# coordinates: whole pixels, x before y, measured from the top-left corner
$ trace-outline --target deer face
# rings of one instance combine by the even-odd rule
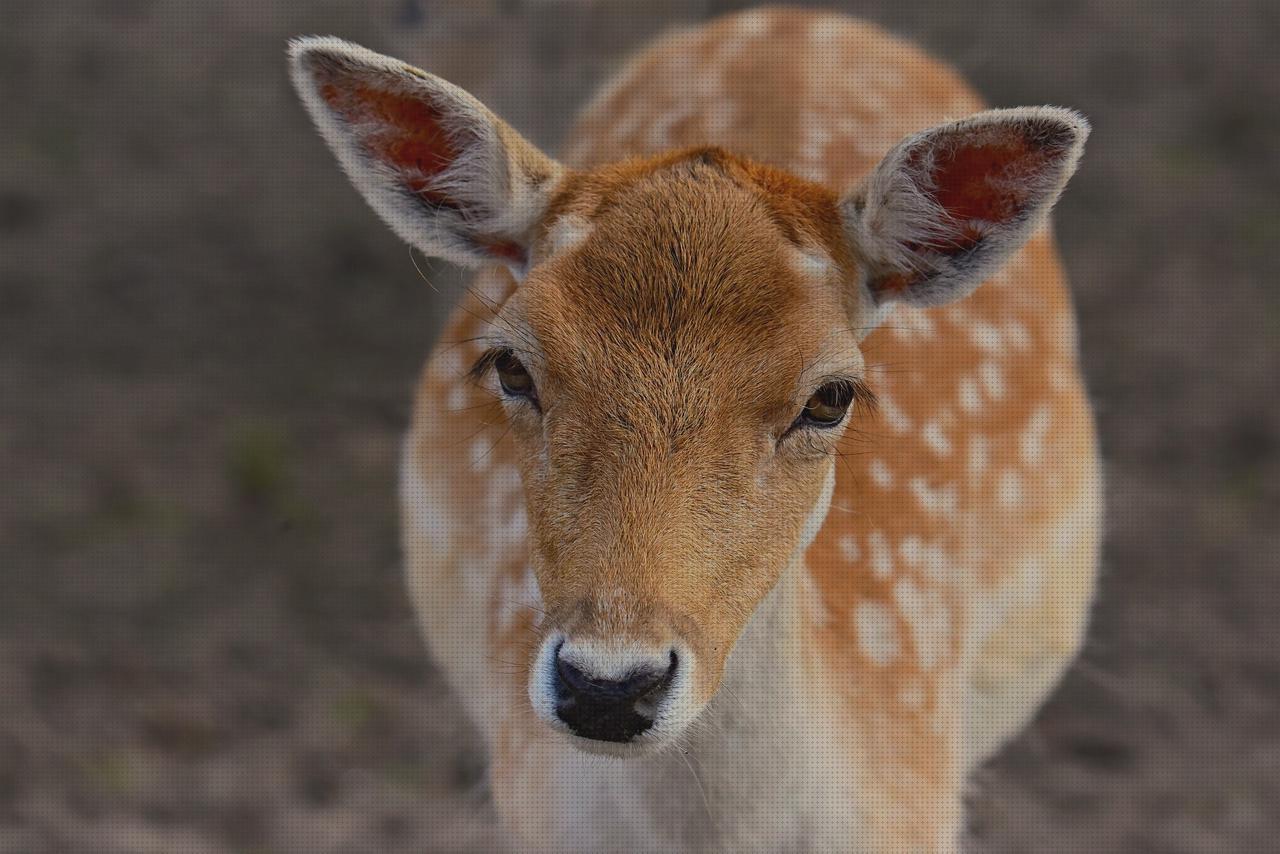
[[[870,398],[858,343],[894,300],[933,304],[966,294],[1020,245],[1055,199],[1075,164],[1088,126],[1062,109],[996,111],[905,139],[862,184],[843,195],[712,148],[571,174],[527,143],[466,93],[423,72],[334,39],[312,39],[292,45],[294,80],[320,130],[367,199],[397,232],[426,252],[467,264],[506,262],[522,284],[497,313],[490,342],[473,375],[499,396],[519,447],[536,573],[546,612],[529,678],[529,698],[538,716],[588,749],[625,754],[663,744],[682,732],[717,691],[732,649],[763,599],[816,533],[828,509],[838,438]]]
[[[842,298],[844,274],[814,233],[805,249],[748,167],[718,153],[701,152],[573,180],[555,201],[524,285],[500,312],[493,349],[482,361],[484,380],[502,397],[522,454],[524,483],[535,541],[536,571],[546,609],[545,640],[530,677],[530,697],[543,719],[560,728],[601,741],[649,743],[680,731],[717,689],[727,656],[744,626],[780,573],[816,532],[829,500],[835,444],[856,402],[866,399],[862,361]]]

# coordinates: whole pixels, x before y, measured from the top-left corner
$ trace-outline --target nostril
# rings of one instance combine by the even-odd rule
[[[587,694],[602,700],[620,700],[634,699],[651,691],[660,685],[664,687],[673,679],[679,663],[676,651],[670,651],[668,669],[664,672],[656,668],[638,667],[621,679],[602,678],[588,674],[574,664],[560,657],[558,648],[555,659],[556,673],[560,684],[572,694]]]
[[[561,658],[557,648],[555,660],[556,714],[579,735],[604,741],[626,741],[651,727],[658,716],[658,711],[679,666],[679,659],[674,651],[668,654],[667,667],[639,665],[619,678],[603,677],[587,672],[582,665]]]
[[[607,702],[620,702],[636,699],[652,690],[661,683],[668,680],[673,668],[666,673],[657,670],[641,669],[632,672],[622,679],[614,680],[590,676],[574,665],[561,659],[556,660],[556,670],[560,681],[570,694],[589,696],[598,701]]]

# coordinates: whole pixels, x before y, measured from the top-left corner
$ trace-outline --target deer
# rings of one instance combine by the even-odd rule
[[[479,733],[487,755],[487,786],[513,850],[954,852],[966,839],[965,800],[977,768],[1029,723],[1081,649],[1096,586],[1103,489],[1092,411],[1081,374],[1072,298],[1047,216],[1075,170],[1091,126],[1066,107],[990,108],[951,67],[874,25],[830,12],[761,7],[669,32],[630,58],[583,110],[554,160],[464,90],[416,67],[333,37],[301,37],[289,43],[290,76],[311,119],[360,194],[396,234],[422,254],[477,270],[421,374],[401,462],[402,535],[408,593],[431,655]]]

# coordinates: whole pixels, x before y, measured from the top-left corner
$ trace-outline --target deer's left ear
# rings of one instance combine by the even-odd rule
[[[470,266],[501,260],[519,274],[527,263],[530,232],[542,216],[564,170],[464,90],[409,65],[336,38],[312,37],[293,40],[289,47],[291,79],[314,122],[361,194],[398,235],[427,254]]]
[[[867,286],[875,305],[898,301],[921,305],[939,304],[969,294],[1023,244],[1051,208],[1074,171],[1090,129],[1087,121],[1075,112],[1061,108],[1041,107],[989,111],[908,137],[886,156],[861,186],[841,201],[841,217],[854,249],[868,268]]]

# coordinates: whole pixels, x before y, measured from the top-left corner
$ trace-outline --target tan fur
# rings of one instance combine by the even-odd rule
[[[841,201],[903,137],[983,109],[953,71],[869,25],[814,12],[765,8],[668,36],[635,58],[587,109],[567,145],[567,164],[532,231],[527,280],[492,267],[479,275],[424,372],[404,459],[404,534],[410,590],[434,655],[487,738],[495,800],[517,841],[550,849],[953,851],[967,774],[1027,722],[1079,648],[1093,592],[1101,502],[1092,415],[1080,380],[1070,296],[1046,226],[969,298],[942,308],[896,305],[868,336],[874,307],[852,283],[866,278],[867,256],[849,241]],[[613,760],[587,757],[536,718],[525,691],[539,642],[551,630],[607,643],[685,644],[696,664],[690,702],[702,713],[678,741],[686,752]],[[843,436],[777,442],[816,383],[829,371],[864,376],[880,406],[856,413]],[[465,372],[495,341],[514,348],[535,378],[544,414],[498,401],[492,377],[473,384]]]

